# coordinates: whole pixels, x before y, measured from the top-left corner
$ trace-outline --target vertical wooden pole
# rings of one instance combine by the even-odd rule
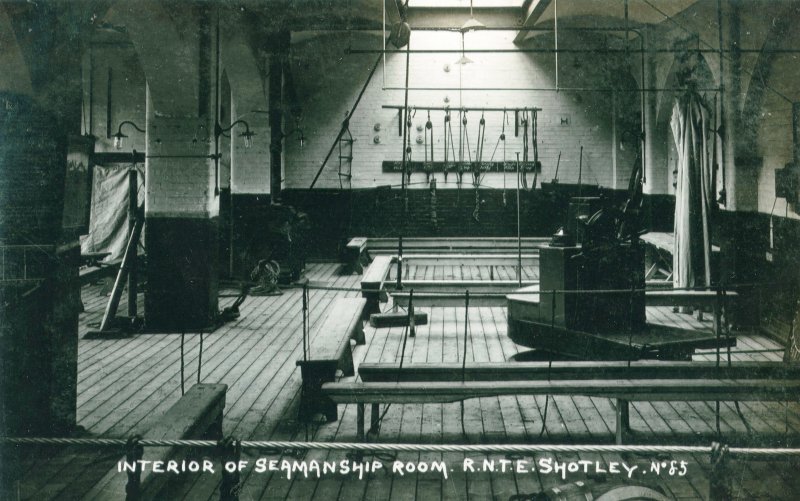
[[[365,404],[362,402],[357,402],[357,442],[365,442]]]
[[[379,404],[373,403],[371,406],[370,422],[371,422],[370,430],[375,436],[378,432],[380,417],[380,409]]]
[[[616,445],[623,445],[625,441],[625,437],[629,429],[629,403],[627,400],[617,399],[616,406]]]
[[[792,125],[793,147],[793,159],[796,165],[800,165],[800,102],[794,102],[792,105]]]
[[[516,188],[517,222],[517,273],[518,285],[522,287],[522,271],[521,248],[521,234],[520,211],[520,172],[519,153],[517,153],[516,171],[516,180],[517,184]]]
[[[133,254],[127,279],[128,295],[128,316],[132,319],[137,316],[138,272],[138,241],[134,245]],[[129,238],[133,234],[136,223],[138,208],[138,174],[137,170],[132,168],[129,172],[129,195],[128,218],[128,232]]]

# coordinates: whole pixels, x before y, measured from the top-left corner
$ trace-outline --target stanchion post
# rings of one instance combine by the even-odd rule
[[[403,262],[403,239],[402,235],[398,237],[398,248],[397,263],[397,267],[396,290],[402,290],[402,284]]]
[[[128,441],[126,447],[126,461],[130,464],[137,464],[133,471],[127,471],[127,481],[125,489],[126,493],[126,501],[135,501],[141,498],[141,469],[137,462],[143,458],[143,448],[139,441],[141,437],[137,436],[133,436]]]
[[[221,464],[222,480],[220,486],[220,501],[239,501],[239,497],[241,477],[238,466],[241,458],[241,442],[236,440],[231,437],[227,437],[219,442]],[[228,464],[235,464],[233,471],[229,471]]]
[[[409,328],[409,337],[416,337],[415,313],[414,309],[413,300],[414,291],[412,287],[409,296],[408,310]]]
[[[728,446],[716,442],[712,443],[710,463],[711,468],[709,482],[709,501],[722,501],[732,499],[732,492],[730,480],[727,470],[727,464]]]
[[[20,499],[19,486],[19,462],[17,446],[9,443],[0,444],[0,474],[0,499],[16,500]]]

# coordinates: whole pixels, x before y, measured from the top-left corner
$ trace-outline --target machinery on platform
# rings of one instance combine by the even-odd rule
[[[689,359],[695,349],[735,345],[734,339],[711,333],[647,323],[645,308],[647,303],[664,305],[671,300],[693,300],[708,303],[715,298],[715,291],[655,291],[650,302],[645,285],[644,251],[639,238],[645,231],[641,219],[642,193],[642,164],[638,160],[630,180],[627,199],[621,205],[604,196],[574,198],[570,201],[567,222],[548,244],[540,248],[540,283],[517,290],[508,296],[508,335],[517,344],[570,358],[604,360],[668,359],[673,360]],[[715,327],[719,327],[719,311],[715,311]]]

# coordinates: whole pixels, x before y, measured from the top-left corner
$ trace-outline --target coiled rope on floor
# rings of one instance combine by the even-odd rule
[[[707,454],[712,452],[714,446],[656,445],[624,445],[568,444],[557,445],[545,444],[451,444],[389,443],[308,442],[298,441],[250,441],[244,440],[240,442],[242,449],[261,449],[284,450],[288,449],[342,451],[419,452],[510,453],[600,453]],[[0,444],[10,445],[125,447],[129,440],[121,438],[66,438],[44,437],[0,437]],[[764,456],[787,457],[800,456],[800,448],[772,448],[728,447],[729,456],[750,457]],[[216,448],[220,442],[212,440],[199,440],[139,439],[138,444],[144,447],[171,447]]]

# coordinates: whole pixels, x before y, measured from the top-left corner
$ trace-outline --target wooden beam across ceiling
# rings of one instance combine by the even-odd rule
[[[552,0],[527,0],[523,6],[524,18],[522,25],[523,28],[528,28],[533,26],[542,15],[550,4]],[[525,30],[520,30],[514,38],[514,43],[518,44],[524,41],[529,32]]]

